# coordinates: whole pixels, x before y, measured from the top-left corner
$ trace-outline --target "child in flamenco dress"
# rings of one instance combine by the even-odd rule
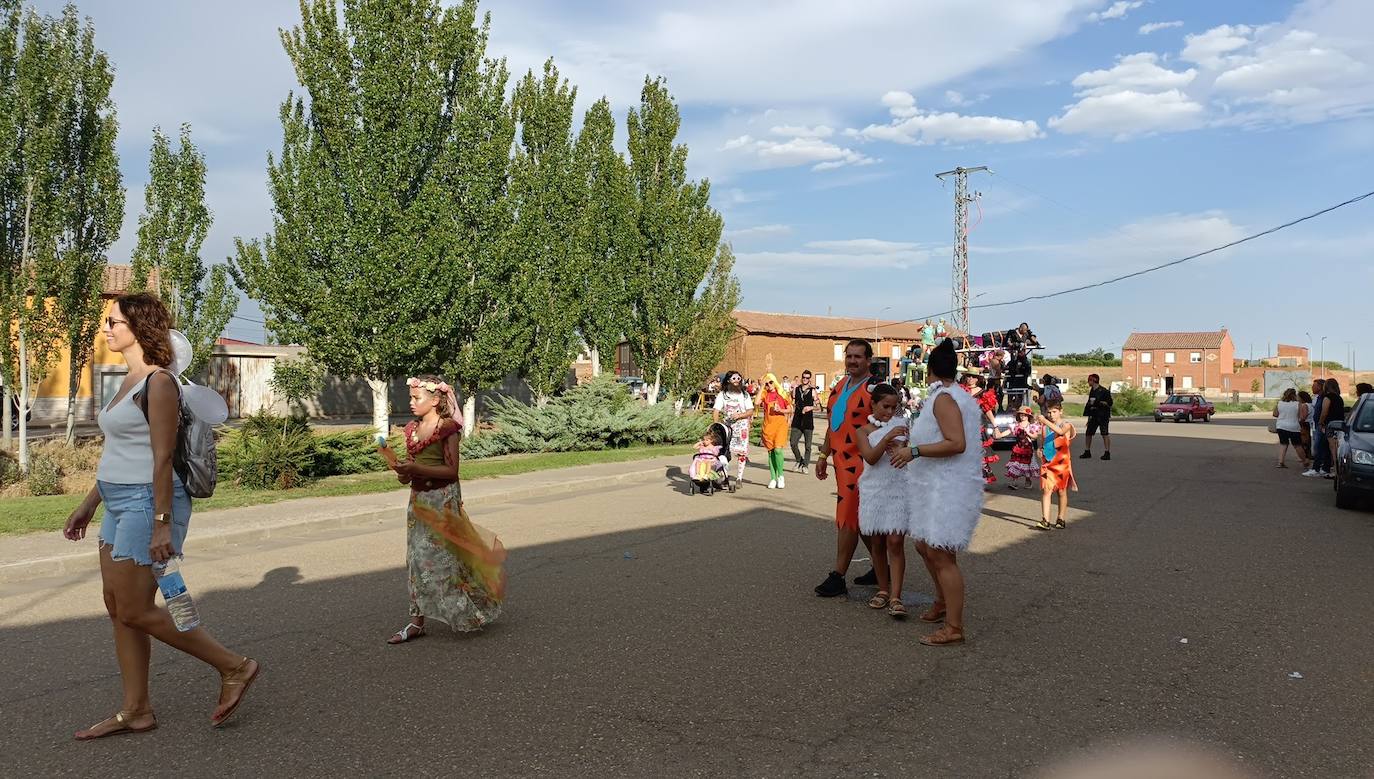
[[[459,445],[462,434],[462,418],[455,390],[439,377],[429,375],[408,379],[411,411],[417,416],[404,429],[407,458],[401,461],[384,445],[379,450],[397,473],[399,481],[412,487],[407,510],[407,561],[409,600],[409,623],[387,641],[391,644],[405,643],[425,635],[427,618],[436,619],[458,632],[478,631],[499,617],[505,589],[504,548],[492,533],[472,523],[463,506],[459,477]]]
[[[1013,427],[1006,431],[999,431],[994,435],[998,439],[1013,436],[1015,440],[1006,469],[1009,490],[1017,490],[1017,480],[1024,480],[1024,486],[1028,489],[1033,488],[1033,478],[1039,476],[1040,468],[1034,463],[1036,442],[1041,432],[1041,426],[1033,421],[1034,415],[1030,406],[1024,406],[1017,410]]]
[[[986,381],[982,376],[970,373],[963,376],[963,388],[973,396],[979,408],[982,452],[982,477],[986,485],[994,484],[997,480],[992,467],[1001,460],[993,450],[994,434],[994,421],[997,403],[995,393],[987,389]]]

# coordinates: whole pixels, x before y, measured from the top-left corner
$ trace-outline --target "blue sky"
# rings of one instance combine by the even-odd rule
[[[622,120],[646,73],[664,75],[682,107],[692,175],[709,178],[738,259],[746,309],[902,319],[948,310],[953,195],[932,174],[957,166],[989,165],[996,174],[972,179],[981,196],[970,236],[972,294],[983,304],[1075,286],[1197,252],[1374,189],[1374,7],[1365,0],[1309,0],[1305,2],[1138,0],[1012,0],[837,3],[826,1],[568,2],[496,0],[482,6],[493,15],[491,51],[519,74],[550,56],[578,87],[582,106],[605,94]],[[297,21],[295,2],[169,3],[146,0],[86,0],[79,9],[96,20],[98,42],[114,59],[129,214],[113,257],[127,258],[134,242],[152,127],[189,123],[210,164],[208,191],[216,222],[204,247],[207,260],[222,261],[236,236],[260,236],[271,226],[264,159],[280,142],[277,107],[295,82],[276,31]],[[1327,358],[1374,364],[1374,203],[1373,199],[1273,236],[1155,275],[1049,301],[973,312],[975,332],[1030,321],[1052,351],[1117,348],[1131,330],[1230,329],[1240,354],[1261,356],[1272,342],[1326,344]],[[228,334],[256,341],[263,334],[249,302]]]

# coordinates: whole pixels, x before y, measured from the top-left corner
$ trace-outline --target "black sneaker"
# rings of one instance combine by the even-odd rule
[[[847,588],[843,576],[837,572],[832,571],[824,582],[815,588],[815,593],[821,597],[835,597],[847,594]]]
[[[1111,460],[1111,456],[1109,451],[1103,454],[1100,459],[1107,461]]]
[[[1090,451],[1085,450],[1080,456],[1080,459],[1091,459],[1092,455]]]
[[[869,572],[855,578],[852,582],[857,586],[876,586],[878,583],[877,575],[875,570],[871,568]]]

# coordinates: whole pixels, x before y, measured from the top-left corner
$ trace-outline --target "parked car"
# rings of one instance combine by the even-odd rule
[[[617,381],[627,386],[632,394],[635,398],[647,399],[648,385],[644,378],[639,376],[618,376]],[[666,399],[667,393],[666,387],[660,387],[658,398],[659,401]]]
[[[1358,399],[1346,420],[1329,422],[1327,428],[1337,436],[1337,448],[1335,466],[1333,470],[1336,505],[1340,508],[1354,508],[1358,500],[1374,497],[1374,395],[1366,394]]]
[[[1200,395],[1192,394],[1177,394],[1169,396],[1157,405],[1154,411],[1154,420],[1159,423],[1167,419],[1172,419],[1176,422],[1189,421],[1197,421],[1210,422],[1211,418],[1215,413],[1215,406]]]

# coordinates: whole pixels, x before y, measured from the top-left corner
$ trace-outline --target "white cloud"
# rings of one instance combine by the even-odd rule
[[[793,250],[736,253],[738,272],[743,276],[769,277],[780,272],[800,269],[824,271],[903,271],[922,265],[932,258],[948,256],[947,248],[934,245],[892,241],[871,238],[813,241]]]
[[[969,98],[960,92],[953,90],[947,90],[944,95],[945,102],[950,105],[958,107],[966,107],[987,100],[990,96],[987,94],[980,94]]]
[[[1104,11],[1090,13],[1087,17],[1088,21],[1093,22],[1100,22],[1113,19],[1124,18],[1129,11],[1139,8],[1144,5],[1144,0],[1118,0]]]
[[[1127,90],[1085,97],[1070,107],[1060,116],[1048,120],[1048,126],[1061,132],[1073,134],[1081,133],[1113,136],[1120,140],[1146,133],[1187,129],[1201,125],[1205,111],[1203,106],[1176,89],[1158,93],[1149,93]]]
[[[783,142],[754,138],[747,134],[727,141],[721,150],[736,152],[742,164],[753,169],[771,169],[811,165],[813,171],[825,171],[847,166],[861,166],[875,164],[877,160],[857,151],[814,137],[799,136]]]
[[[782,136],[801,138],[823,138],[830,137],[834,132],[833,128],[825,125],[818,125],[814,127],[787,125],[771,127],[770,133]]]
[[[764,224],[743,228],[726,230],[727,237],[735,239],[749,238],[765,236],[773,236],[790,234],[792,230],[791,226],[783,224]]]
[[[923,248],[921,244],[910,242],[899,242],[870,238],[818,241],[808,242],[805,248],[828,251],[868,253],[898,253],[914,251]]]
[[[1082,73],[1073,80],[1073,86],[1080,90],[1077,95],[1101,95],[1130,90],[1149,91],[1176,89],[1185,87],[1195,79],[1197,71],[1191,68],[1185,71],[1173,71],[1159,65],[1159,58],[1157,54],[1146,52],[1119,57],[1116,65],[1109,69]]]
[[[1148,23],[1140,26],[1138,29],[1139,34],[1144,35],[1148,35],[1160,30],[1171,28],[1175,28],[1184,26],[1184,22],[1179,19],[1174,21]]]
[[[990,116],[972,116],[949,112],[927,112],[918,108],[913,97],[907,92],[887,92],[881,101],[887,107],[893,118],[888,124],[871,124],[862,129],[847,129],[846,136],[911,145],[925,145],[937,143],[964,143],[968,142],[1011,143],[1035,139],[1044,135],[1034,120],[1019,120]]]
[[[1045,244],[1005,246],[975,246],[977,252],[993,255],[1043,255],[1054,260],[1060,267],[1085,267],[1118,269],[1145,266],[1164,262],[1235,241],[1246,234],[1246,230],[1223,212],[1209,211],[1190,214],[1173,213],[1160,215],[1127,223],[1109,231],[1087,236],[1079,240]]]
[[[1224,61],[1225,57],[1232,52],[1250,45],[1252,41],[1251,37],[1259,28],[1243,25],[1221,25],[1198,34],[1185,35],[1185,45],[1180,55],[1182,59],[1208,67],[1219,67]]]

